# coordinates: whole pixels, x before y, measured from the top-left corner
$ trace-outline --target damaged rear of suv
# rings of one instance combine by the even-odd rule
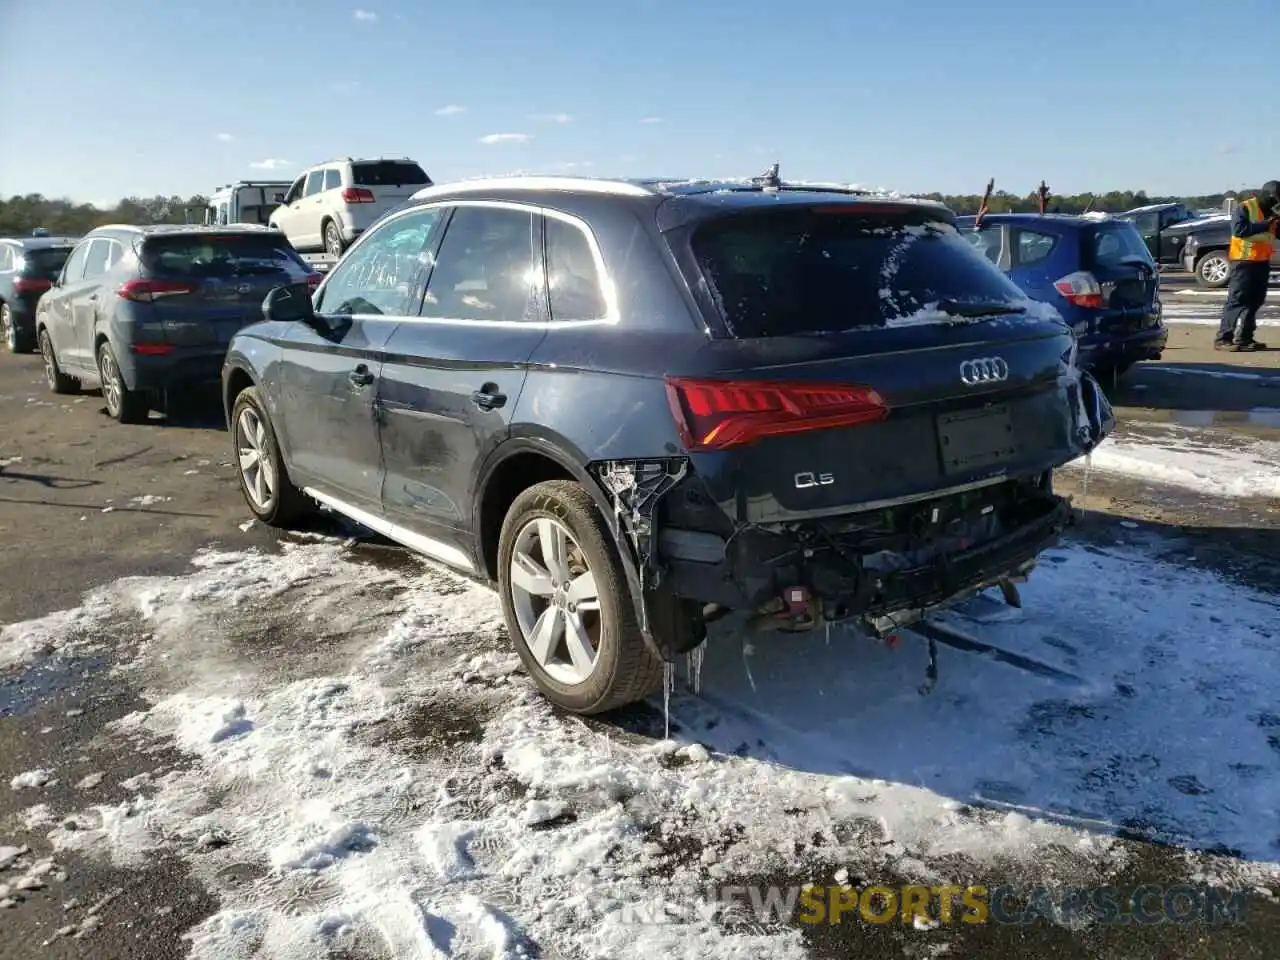
[[[268,322],[238,333],[224,368],[225,401],[247,503],[267,523],[285,524],[314,500],[438,560],[496,583],[512,643],[545,696],[571,711],[595,714],[644,697],[657,688],[669,660],[702,644],[709,622],[736,611],[756,627],[800,630],[842,621],[881,637],[992,585],[1016,598],[1015,583],[1070,521],[1070,505],[1053,491],[1053,469],[1090,452],[1114,426],[1110,408],[1094,381],[1077,367],[1074,335],[1052,308],[1031,301],[958,233],[945,206],[781,182],[772,174],[756,181],[726,183],[510,178],[428,187],[361,237],[314,295],[280,287],[263,306]]]

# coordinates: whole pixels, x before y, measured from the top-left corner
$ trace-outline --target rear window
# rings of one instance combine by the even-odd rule
[[[280,237],[260,236],[189,236],[153,237],[146,240],[142,249],[142,263],[149,272],[172,276],[198,278],[220,278],[279,274],[284,282],[302,281],[311,271],[287,241]]]
[[[1136,259],[1155,267],[1149,250],[1141,235],[1131,222],[1114,222],[1100,225],[1095,228],[1092,246],[1093,263],[1102,266],[1117,266]]]
[[[818,209],[732,215],[708,222],[696,229],[691,241],[696,262],[710,284],[732,334],[741,338],[812,334],[864,327],[881,327],[902,321],[943,301],[978,304],[1021,303],[1026,297],[1010,280],[950,224],[922,220],[918,211],[897,215],[854,213],[837,206],[829,212]]]
[[[379,161],[352,164],[353,185],[370,187],[377,186],[424,186],[431,185],[431,181],[423,169],[417,164],[412,162]]]
[[[48,248],[26,251],[21,255],[26,264],[24,272],[32,275],[53,279],[58,275],[73,249],[71,246],[62,248]]]

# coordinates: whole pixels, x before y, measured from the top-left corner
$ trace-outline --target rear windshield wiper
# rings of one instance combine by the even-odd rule
[[[937,309],[951,315],[965,317],[978,317],[996,315],[1022,314],[1027,312],[1025,307],[1005,302],[985,302],[961,301],[950,299],[943,299],[938,302]]]

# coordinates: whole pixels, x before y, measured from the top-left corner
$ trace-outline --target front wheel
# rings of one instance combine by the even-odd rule
[[[56,394],[73,394],[78,392],[80,386],[79,381],[63,373],[60,368],[54,350],[51,339],[47,331],[42,329],[39,334],[38,340],[47,384],[50,390]]]
[[[257,518],[271,526],[286,527],[311,511],[310,501],[290,480],[270,419],[255,387],[248,387],[237,395],[232,411],[231,423],[235,449],[237,474],[246,503]]]
[[[644,642],[617,549],[592,498],[580,485],[571,481],[555,480],[537,484],[521,493],[510,506],[500,534],[498,563],[499,591],[507,626],[521,660],[545,696],[560,707],[579,714],[598,714],[645,698],[657,689],[663,675],[663,662]]]
[[[1218,289],[1226,286],[1229,281],[1231,271],[1230,264],[1226,251],[1211,251],[1198,259],[1196,263],[1195,274],[1197,281],[1201,286],[1212,289]]]
[[[109,344],[104,341],[98,349],[98,365],[101,387],[108,414],[121,423],[141,423],[147,419],[150,407],[149,399],[145,393],[129,389],[123,379],[118,362]]]

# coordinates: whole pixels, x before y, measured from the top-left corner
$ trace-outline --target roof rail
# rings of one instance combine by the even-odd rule
[[[415,193],[411,199],[424,199],[461,192],[480,192],[494,190],[558,190],[629,196],[654,196],[658,192],[643,183],[627,180],[549,175],[545,176],[520,176],[477,178],[427,186]]]

